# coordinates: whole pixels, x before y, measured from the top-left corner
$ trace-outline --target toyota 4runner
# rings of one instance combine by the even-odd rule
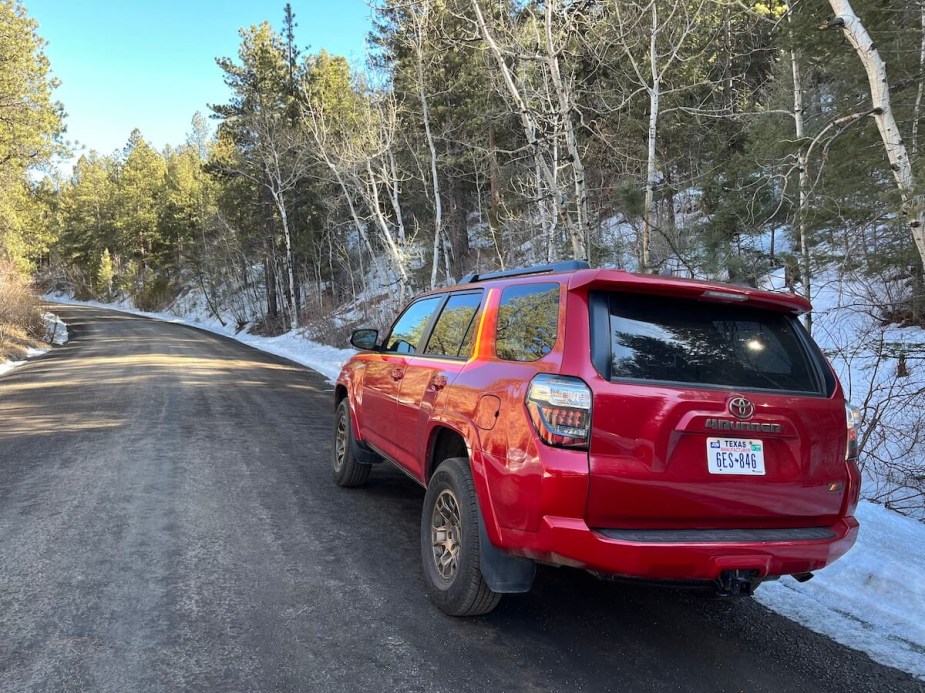
[[[802,297],[723,284],[595,269],[576,261],[466,277],[460,285],[423,294],[406,307],[381,341],[376,330],[357,330],[350,340],[361,351],[346,362],[336,384],[333,477],[339,486],[361,486],[376,463],[390,460],[426,488],[421,525],[421,549],[426,589],[433,601],[449,615],[474,615],[491,611],[504,593],[529,591],[537,563],[578,567],[602,575],[710,586],[719,595],[749,595],[762,581],[789,574],[801,580],[843,555],[855,542],[859,523],[853,518],[859,495],[856,419],[831,368],[797,318],[811,307]]]

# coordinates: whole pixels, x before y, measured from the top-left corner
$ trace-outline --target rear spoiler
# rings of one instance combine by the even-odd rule
[[[602,269],[576,272],[570,279],[569,289],[603,290],[608,289],[653,295],[670,296],[711,302],[746,305],[776,311],[800,315],[810,311],[812,307],[808,300],[794,293],[766,291],[737,285],[688,279],[670,278],[658,275],[637,274],[618,270]]]

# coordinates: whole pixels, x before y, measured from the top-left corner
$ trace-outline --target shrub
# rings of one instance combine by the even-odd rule
[[[44,327],[41,317],[38,298],[35,294],[28,279],[14,268],[9,262],[0,261],[0,360],[20,359],[25,356],[27,347],[39,346],[44,333]]]

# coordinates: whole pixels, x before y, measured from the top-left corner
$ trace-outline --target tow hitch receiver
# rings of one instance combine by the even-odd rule
[[[723,597],[751,596],[755,587],[759,584],[757,577],[760,571],[756,570],[741,569],[739,570],[730,570],[722,571],[716,581],[716,596]]]

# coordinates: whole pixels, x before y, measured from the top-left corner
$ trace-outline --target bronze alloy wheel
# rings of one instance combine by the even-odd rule
[[[444,459],[431,477],[425,496],[420,526],[420,546],[426,590],[432,601],[447,614],[455,616],[471,616],[488,613],[498,604],[502,594],[490,590],[481,570],[479,507],[468,459],[464,457]]]
[[[371,465],[362,463],[357,460],[355,454],[356,444],[353,435],[350,410],[348,400],[345,398],[339,403],[335,417],[331,455],[332,474],[334,482],[340,487],[359,487],[366,483],[370,475]]]
[[[450,489],[444,489],[440,494],[435,502],[431,520],[431,532],[432,554],[436,568],[441,577],[448,582],[452,582],[456,576],[459,566],[459,556],[461,544],[461,525],[459,504],[456,497]]]
[[[348,448],[347,430],[348,420],[348,416],[339,415],[336,417],[335,430],[333,469],[335,473],[339,473],[343,469],[344,463]]]

